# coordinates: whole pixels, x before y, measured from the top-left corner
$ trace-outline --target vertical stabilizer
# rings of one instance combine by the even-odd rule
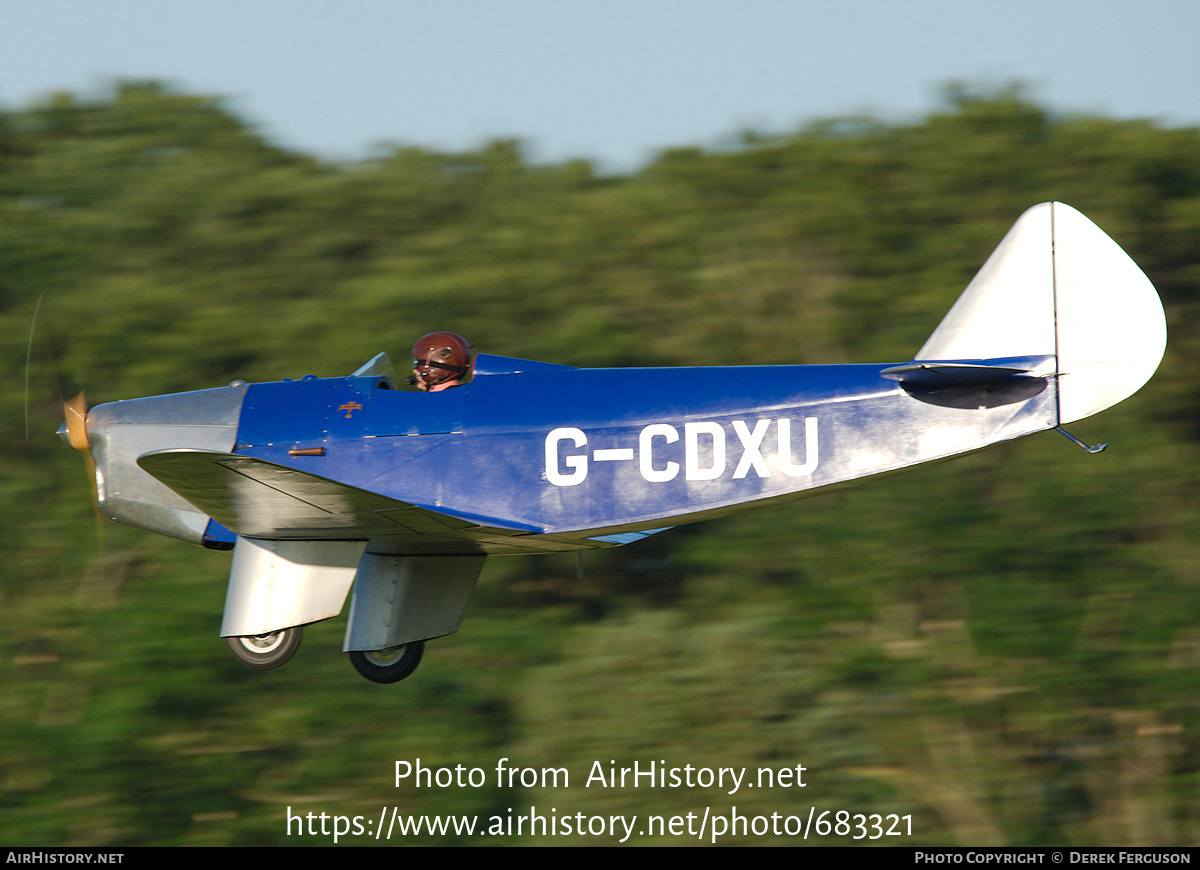
[[[1061,203],[1045,203],[1032,207],[1021,216],[916,356],[916,360],[988,359],[1053,354],[1057,359],[1060,425],[1090,416],[1132,395],[1154,374],[1165,350],[1166,334],[1163,308],[1154,287],[1130,257],[1097,226],[1073,208]]]

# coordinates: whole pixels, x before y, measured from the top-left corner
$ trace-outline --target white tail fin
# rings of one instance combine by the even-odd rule
[[[1119,246],[1081,213],[1063,203],[1045,203],[1032,207],[1020,217],[918,353],[914,360],[974,360],[1053,354],[1057,360],[1060,425],[1090,416],[1131,396],[1154,374],[1162,358],[1166,341],[1165,317],[1160,299],[1147,277]]]

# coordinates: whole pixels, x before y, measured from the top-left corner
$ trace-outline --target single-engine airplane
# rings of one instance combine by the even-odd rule
[[[361,675],[380,684],[402,680],[418,666],[426,641],[457,631],[487,555],[580,550],[624,545],[676,525],[809,496],[827,488],[980,449],[1086,418],[1134,394],[1155,373],[1166,347],[1165,317],[1156,289],[1120,247],[1078,211],[1060,203],[1043,203],[1024,212],[912,361],[885,364],[588,369],[478,353],[468,383],[439,392],[397,391],[393,364],[381,353],[349,376],[249,383],[70,409],[59,435],[94,456],[98,506],[112,520],[214,549],[234,549],[221,633],[237,660],[253,668],[277,668],[295,653],[304,625],[337,616],[351,598],[344,649]]]

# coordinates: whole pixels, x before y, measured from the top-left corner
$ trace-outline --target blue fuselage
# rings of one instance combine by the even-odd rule
[[[381,387],[378,377],[318,378],[250,385],[242,405],[236,451],[487,526],[550,536],[593,540],[725,514],[748,504],[802,497],[816,489],[952,456],[1056,425],[1055,384],[1042,379],[1020,378],[999,386],[912,388],[882,377],[880,365],[713,368],[587,369],[556,367],[509,373],[480,373],[467,385],[438,393],[399,392]]]

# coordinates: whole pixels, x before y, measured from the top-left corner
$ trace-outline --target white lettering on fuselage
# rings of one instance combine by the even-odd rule
[[[572,486],[583,482],[588,475],[590,462],[609,462],[636,461],[639,472],[646,481],[658,483],[675,479],[682,469],[686,480],[715,480],[727,473],[727,431],[720,422],[684,423],[682,465],[668,456],[678,457],[678,447],[671,451],[668,446],[681,440],[680,432],[675,426],[663,423],[650,424],[639,431],[637,447],[611,447],[579,452],[570,449],[587,447],[587,435],[579,428],[561,427],[550,431],[545,440],[545,479],[556,486]],[[804,421],[804,461],[798,465],[793,461],[791,419],[775,419],[776,445],[774,468],[788,477],[811,476],[818,464],[818,420],[808,416]],[[752,470],[759,478],[772,476],[772,465],[762,453],[772,421],[759,418],[752,428],[743,420],[732,421],[732,428],[743,450],[732,475],[733,479],[746,478]]]

